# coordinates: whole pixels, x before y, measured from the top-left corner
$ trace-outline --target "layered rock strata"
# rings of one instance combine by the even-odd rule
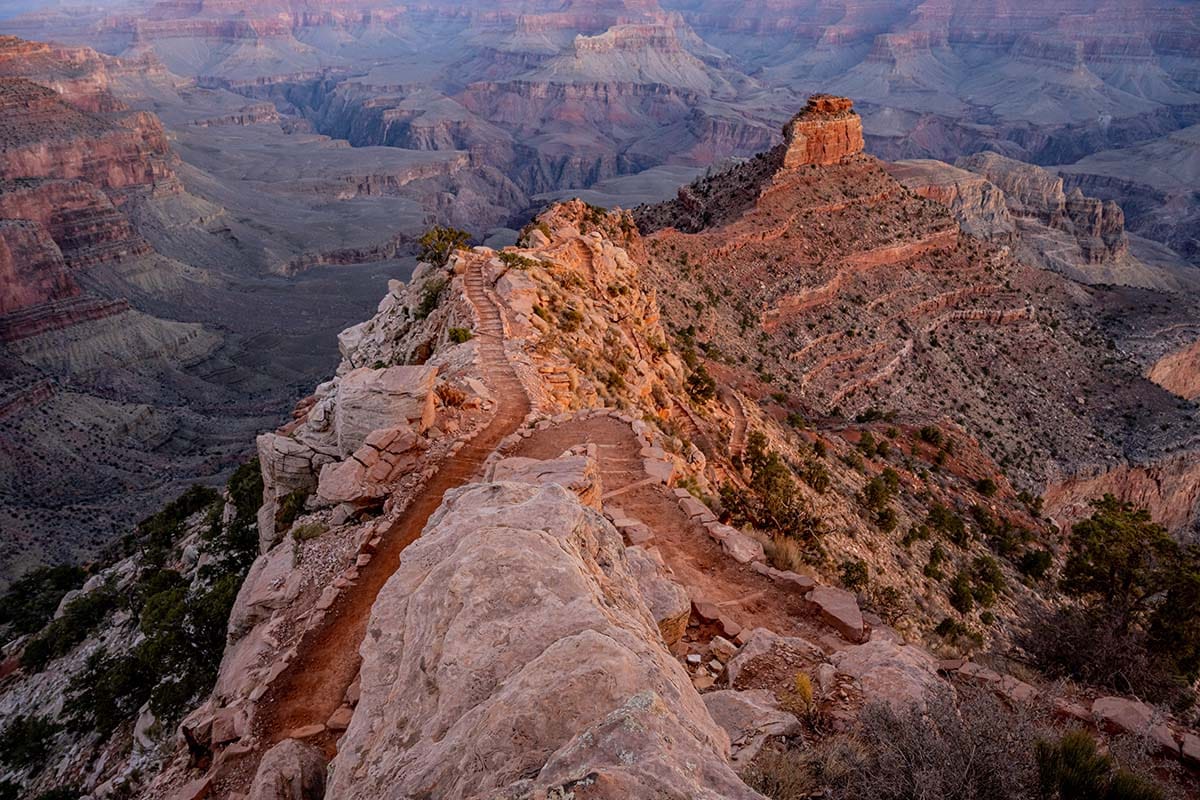
[[[784,168],[791,169],[807,165],[826,165],[835,163],[846,157],[862,152],[864,146],[862,122],[858,114],[853,111],[853,102],[847,98],[819,94],[810,98],[805,108],[794,117],[784,128],[786,147],[783,163]]]

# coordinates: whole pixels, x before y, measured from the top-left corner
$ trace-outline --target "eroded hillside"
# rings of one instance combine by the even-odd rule
[[[423,240],[424,262],[407,285],[394,282],[372,318],[341,333],[337,374],[296,407],[291,423],[258,438],[258,473],[249,466],[221,498],[203,498],[140,532],[175,531],[184,539],[116,563],[62,603],[61,618],[91,630],[65,649],[44,631],[11,644],[4,693],[6,717],[55,721],[83,696],[89,668],[120,681],[129,667],[111,656],[180,629],[154,599],[114,612],[95,598],[171,594],[174,604],[212,596],[214,544],[248,555],[238,596],[226,595],[227,638],[201,652],[212,669],[179,693],[172,675],[154,671],[142,707],[119,707],[104,735],[54,729],[43,737],[47,752],[62,753],[71,777],[94,797],[526,797],[782,797],[770,782],[801,740],[835,748],[853,730],[865,747],[834,791],[864,797],[885,758],[878,723],[918,731],[929,713],[945,714],[951,689],[972,731],[1024,730],[1008,753],[951,769],[982,787],[997,764],[1033,764],[1032,740],[1080,727],[1107,746],[1141,748],[1120,764],[1181,788],[1200,761],[1200,745],[1186,712],[1171,715],[1098,682],[1061,683],[1025,665],[1024,636],[1063,601],[1053,578],[1071,554],[1064,533],[996,462],[996,437],[934,405],[992,371],[1013,376],[998,343],[991,364],[972,366],[948,340],[976,327],[1014,347],[1053,347],[1077,369],[1137,371],[1096,360],[1081,340],[1089,319],[1064,299],[1066,283],[962,233],[948,209],[908,191],[865,155],[848,100],[819,97],[788,127],[788,145],[687,189],[669,206],[613,213],[576,201],[551,207],[523,231],[517,247],[466,249],[464,235],[439,227]],[[807,336],[819,347],[853,311],[912,341],[873,340],[847,359],[791,358]],[[869,405],[876,354],[891,346],[903,384]],[[29,763],[7,775],[38,791],[62,784],[62,775]],[[252,527],[244,493],[261,473],[262,501]],[[84,663],[102,630],[110,658]],[[1017,793],[1025,766],[1003,775]],[[1049,384],[1039,386],[1043,403],[1061,402]],[[849,299],[870,289],[880,304]]]

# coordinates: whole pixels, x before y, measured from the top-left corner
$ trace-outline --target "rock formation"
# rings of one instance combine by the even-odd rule
[[[889,163],[887,169],[904,186],[920,195],[936,201],[953,211],[961,227],[965,233],[1000,244],[1015,245],[1019,237],[1016,225],[1010,214],[1005,193],[983,175],[934,160],[923,159]]]
[[[1003,249],[963,234],[949,210],[909,191],[868,155],[788,169],[783,145],[762,158],[715,173],[663,207],[609,213],[577,201],[555,205],[522,231],[517,247],[460,249],[389,287],[373,318],[342,331],[337,374],[297,405],[291,421],[258,440],[264,492],[258,519],[260,549],[231,608],[226,648],[212,690],[173,732],[137,722],[148,752],[178,752],[161,771],[146,771],[145,797],[316,797],[328,775],[327,796],[758,797],[737,775],[766,747],[783,747],[809,713],[848,727],[868,702],[902,709],[959,684],[1017,703],[1053,704],[1056,691],[962,660],[940,662],[919,642],[950,642],[930,630],[948,616],[1002,646],[1008,633],[978,609],[964,612],[949,602],[943,581],[912,565],[934,561],[935,533],[902,543],[894,531],[943,526],[971,503],[971,525],[942,555],[946,574],[975,575],[981,562],[1000,571],[989,615],[1046,603],[1042,587],[1017,577],[1017,558],[1054,540],[1051,528],[1020,499],[987,448],[1065,444],[1102,422],[1064,386],[1037,377],[1030,353],[1053,351],[1070,366],[1154,393],[1131,363],[1107,361],[1082,344],[1099,338],[1066,302],[1084,290],[1052,274],[1022,265]],[[791,476],[787,497],[813,514],[798,521],[832,558],[799,562],[736,510],[765,459]],[[999,404],[1024,392],[1051,421],[1033,433],[1004,426],[987,442],[980,422],[1030,416]],[[1016,394],[993,393],[982,413],[960,402],[953,422],[931,410],[948,395],[957,401],[991,380],[1020,385]],[[894,588],[896,608],[852,589],[851,559],[861,560],[873,586]],[[115,755],[88,782],[137,782],[135,758]],[[1189,732],[1171,719],[1157,733],[1181,758]],[[866,503],[891,484],[889,528]],[[795,418],[830,401],[844,406],[813,426]],[[1007,555],[992,555],[1003,531],[1023,531]],[[179,561],[195,570],[207,557],[183,546]],[[725,186],[735,187],[736,209],[719,207]],[[1179,500],[1189,491],[1182,477],[1165,490]],[[113,616],[113,629],[126,635],[138,626]],[[685,218],[695,231],[655,226]],[[1065,523],[1078,512],[1047,504]],[[1109,702],[1096,710],[1133,720]],[[718,274],[730,292],[710,288]]]
[[[369,628],[376,633],[364,643],[361,699],[333,766],[333,794],[368,792],[383,797],[404,797],[437,785],[439,793],[474,798],[515,792],[547,797],[585,787],[590,796],[755,797],[727,767],[728,736],[714,723],[681,667],[666,651],[612,526],[562,489],[498,484],[467,488],[448,498],[380,595]],[[636,751],[634,761],[621,756]]]
[[[22,309],[72,297],[79,293],[79,288],[71,278],[58,248],[43,227],[32,222],[16,219],[0,220],[0,314],[8,314]]]
[[[853,110],[853,102],[846,98],[823,95],[815,95],[809,99],[805,108],[789,121],[784,130],[786,149],[783,162],[784,169],[793,169],[806,165],[824,165],[836,163],[846,157],[860,153],[864,146],[861,118]]]
[[[1009,474],[1026,469],[1031,491],[1058,484],[1065,475],[1087,475],[1113,460],[1148,466],[1173,461],[1176,434],[1192,427],[1172,401],[1143,378],[1145,368],[1131,359],[1114,362],[1104,354],[1107,335],[1069,300],[1078,292],[1056,275],[1028,265],[1048,267],[1082,281],[1176,287],[1187,285],[1130,257],[1116,228],[1120,214],[1101,203],[1068,198],[1060,180],[1041,169],[988,153],[970,157],[957,168],[907,163],[886,171],[879,162],[861,154],[823,165],[790,168],[777,150],[694,182],[673,201],[638,209],[637,219],[649,236],[650,259],[664,283],[685,267],[696,290],[669,298],[664,314],[701,330],[726,364],[758,364],[759,375],[771,377],[771,393],[789,393],[827,412],[852,417],[873,408],[905,408],[926,417],[938,407],[983,438],[997,459],[1007,460]],[[1191,520],[1194,504],[1185,479],[1167,493]],[[1080,334],[1063,339],[1040,321],[1048,314],[1079,327]],[[955,396],[990,398],[973,413],[972,401],[948,403],[943,399],[950,383],[962,386]],[[1021,384],[1037,399],[1012,417],[996,411],[996,397],[1015,408],[1026,404]],[[1115,427],[1111,402],[1140,409]],[[1102,402],[1084,386],[1111,385]],[[1159,423],[1140,422],[1150,401]],[[978,385],[1003,373],[1008,377],[988,390]],[[763,393],[761,378],[748,380],[745,390]],[[712,306],[705,298],[719,286],[723,300]],[[1050,363],[1033,353],[1052,351],[1061,354]],[[932,198],[956,202],[956,216]],[[961,234],[967,225],[991,243]],[[1067,390],[1064,368],[1079,380]],[[981,351],[965,342],[991,340]],[[1170,515],[1181,532],[1192,525]],[[896,179],[903,179],[923,197],[913,194]]]
[[[1085,196],[1077,187],[1065,193],[1063,179],[1037,166],[1016,161],[991,151],[958,159],[957,166],[984,177],[1001,190],[1020,231],[1018,251],[1024,260],[1057,271],[1082,282],[1178,289],[1194,285],[1195,279],[1182,271],[1143,262],[1131,254],[1124,226],[1124,213],[1116,203]]]

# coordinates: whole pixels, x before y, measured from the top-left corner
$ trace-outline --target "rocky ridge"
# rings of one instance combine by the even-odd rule
[[[599,213],[578,202],[552,209],[526,232],[522,249],[461,251],[441,271],[427,268],[409,287],[395,287],[373,320],[345,333],[340,378],[297,411],[301,424],[261,441],[268,500],[291,487],[278,485],[279,438],[302,442],[314,422],[333,432],[355,416],[366,426],[399,423],[401,440],[426,439],[407,471],[417,482],[386,485],[383,515],[348,501],[334,507],[324,488],[341,464],[362,461],[362,448],[317,470],[300,468],[312,494],[278,545],[268,539],[237,606],[261,610],[241,622],[212,701],[183,724],[214,753],[213,770],[182,793],[225,793],[276,781],[276,749],[314,743],[296,766],[337,742],[329,791],[339,794],[370,786],[389,797],[436,785],[470,797],[512,792],[551,797],[572,789],[601,797],[656,790],[671,796],[753,796],[726,764],[747,764],[769,739],[796,729],[775,700],[797,669],[824,675],[827,691],[902,705],[953,680],[988,687],[1019,702],[1058,702],[1041,688],[966,662],[943,664],[861,608],[855,595],[808,575],[771,566],[760,541],[724,524],[689,491],[667,486],[738,475],[714,449],[708,456],[694,445],[729,432],[720,423],[732,408],[682,399],[683,366],[670,351],[636,367],[627,358],[662,335],[653,294],[640,286],[638,258],[647,254],[625,215]],[[488,302],[499,309],[506,354],[535,409],[477,469],[436,459],[477,441],[489,409],[504,413],[477,372],[489,357],[445,337],[459,323],[485,325]],[[292,696],[300,675],[319,668],[312,633],[359,606],[365,615],[361,666],[342,673],[352,679],[327,707],[312,690]],[[379,381],[392,374],[418,402],[373,418],[367,406],[343,404],[342,383],[365,371]],[[339,575],[323,592],[296,577],[297,563],[328,562],[317,554],[357,540],[357,550],[341,550]],[[367,577],[374,563],[392,564],[388,541],[412,513],[424,528],[381,583]],[[564,712],[515,723],[512,708],[539,708],[548,685]],[[448,490],[434,510],[419,498],[447,470],[466,485]],[[228,714],[242,720],[240,742],[225,744],[206,732]],[[148,793],[162,797],[183,778],[186,759],[177,759]],[[786,436],[777,422],[741,405],[753,425],[781,443]],[[409,685],[419,671],[424,689],[404,697],[404,730],[397,730],[397,685]],[[430,284],[447,293],[424,320],[414,315]],[[366,437],[384,452],[395,433],[383,428]],[[772,601],[741,608],[737,596],[764,592]],[[602,407],[609,403],[650,414],[650,423]],[[520,590],[545,573],[556,577],[530,597]],[[589,301],[579,288],[620,278]],[[660,428],[690,429],[691,450]],[[505,575],[530,575],[506,587],[492,579],[501,564]],[[366,607],[354,600],[361,587],[379,585]],[[1165,728],[1177,753],[1187,732]],[[642,755],[633,767],[615,755],[631,749]],[[604,690],[582,675],[601,668]],[[315,538],[295,538],[314,524],[325,530]],[[271,512],[261,518],[265,530],[280,531]],[[470,764],[447,759],[447,752],[472,754]],[[251,642],[262,656],[235,655]],[[417,357],[421,367],[385,366]],[[597,361],[579,363],[578,353],[590,350]],[[291,679],[288,662],[306,666]],[[433,419],[422,410],[433,395]]]
[[[424,790],[482,797],[508,792],[549,799],[568,791],[605,798],[655,791],[677,797],[758,797],[736,775],[774,737],[791,735],[801,723],[780,705],[799,671],[812,676],[827,714],[848,721],[867,700],[903,705],[953,681],[983,686],[1015,702],[1056,703],[1057,693],[969,662],[943,663],[920,645],[922,622],[944,614],[934,597],[891,626],[830,575],[837,562],[802,567],[767,556],[773,542],[719,521],[710,497],[717,482],[749,480],[727,452],[753,428],[799,463],[811,436],[847,460],[865,429],[792,432],[733,380],[721,397],[693,397],[686,387],[695,370],[669,337],[658,303],[670,304],[673,284],[651,280],[656,239],[643,240],[630,216],[574,202],[553,207],[525,231],[520,248],[459,250],[441,266],[424,265],[408,285],[393,284],[373,318],[342,333],[338,375],[297,407],[294,422],[258,440],[265,500],[258,516],[259,552],[231,612],[227,646],[211,696],[173,731],[159,731],[155,752],[175,752],[137,794],[153,798],[338,796],[363,789],[398,797]],[[865,521],[857,511],[864,475],[831,459],[829,489],[796,488],[833,527],[825,546],[870,557],[879,580],[912,580],[897,544]],[[1156,731],[1160,746],[1182,756],[1189,732],[1116,698],[1075,698],[1113,725]],[[966,436],[933,491],[966,494],[975,470],[994,468]],[[135,763],[113,758],[97,777],[115,786],[131,779]],[[1005,610],[1041,601],[1015,580]],[[1014,517],[1020,505],[1005,485],[994,507]],[[326,789],[325,758],[336,752]]]
[[[1101,346],[1100,321],[1071,283],[1024,263],[1020,256],[967,235],[946,208],[912,193],[871,157],[849,153],[831,165],[785,170],[774,152],[685,188],[674,201],[637,210],[653,265],[663,282],[690,275],[694,290],[678,290],[666,305],[676,324],[703,332],[704,347],[716,347],[711,362],[742,376],[738,389],[752,396],[788,395],[776,414],[785,415],[799,404],[801,413],[850,417],[926,395],[920,417],[950,419],[975,434],[1018,482],[1033,490],[1108,466],[1172,462],[1195,441],[1192,433],[1163,438],[1151,427],[1112,431],[1112,403],[1142,407],[1158,391],[1141,377],[1141,365],[1130,361],[1076,374],[1080,383],[1051,402],[1046,387],[1065,387],[1061,376],[1085,364],[1101,364],[1105,358],[1085,352]],[[1022,207],[995,208],[1008,192],[990,192],[992,207],[961,215],[978,227],[986,218],[1003,246],[1006,219],[1032,215]],[[1052,219],[1088,240],[1104,241],[1096,213],[1081,214],[1079,227],[1069,219],[1065,195]],[[1014,407],[999,415],[991,400],[983,417],[971,412],[971,399],[950,405],[943,399],[946,383],[962,385],[958,397],[1005,397]],[[1144,386],[1118,400],[1119,392],[1087,412],[1091,385]],[[1183,428],[1190,431],[1188,413],[1160,394],[1155,406]],[[1016,354],[1027,344],[1049,370],[1043,378],[1033,378],[1029,362]],[[1018,386],[1026,381],[1037,402],[1024,409]],[[1005,375],[1003,388],[981,389],[977,382]],[[1195,510],[1187,489],[1176,507]],[[918,388],[931,375],[940,374],[936,388]],[[1102,204],[1077,201],[1074,207],[1102,211]],[[1099,441],[1125,443],[1106,454]],[[1029,438],[1051,416],[1059,422]],[[1049,189],[1061,185],[1041,172]],[[1082,327],[1063,337],[1063,325]],[[911,174],[912,165],[902,165],[900,177]]]

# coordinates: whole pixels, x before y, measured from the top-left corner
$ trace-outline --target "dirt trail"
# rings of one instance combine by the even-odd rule
[[[735,390],[723,386],[720,393],[721,400],[728,408],[733,416],[734,422],[729,444],[729,456],[740,458],[744,455],[748,440],[748,425],[743,404]]]
[[[478,313],[479,323],[475,333],[482,364],[483,379],[498,404],[496,414],[486,429],[445,464],[433,477],[400,518],[384,534],[378,550],[371,562],[360,570],[359,581],[342,593],[327,614],[323,624],[300,642],[298,655],[278,678],[259,706],[257,725],[267,746],[287,737],[290,731],[309,725],[323,724],[343,702],[344,694],[357,675],[360,667],[359,645],[363,640],[372,605],[382,587],[399,565],[402,552],[420,534],[430,515],[439,507],[446,492],[469,482],[501,440],[519,427],[530,410],[528,398],[505,353],[503,320],[499,309],[488,296],[480,266],[474,263],[465,277],[466,295]],[[336,750],[336,741],[328,733],[320,741],[330,755]]]
[[[675,579],[689,591],[717,604],[744,628],[766,627],[782,635],[803,637],[829,651],[847,647],[834,632],[812,617],[801,598],[727,555],[702,527],[687,518],[672,491],[658,483],[645,485],[639,443],[628,424],[609,418],[572,421],[535,434],[524,441],[513,455],[544,459],[553,458],[576,444],[597,443],[606,506],[615,506],[655,531],[653,546],[658,548]]]

